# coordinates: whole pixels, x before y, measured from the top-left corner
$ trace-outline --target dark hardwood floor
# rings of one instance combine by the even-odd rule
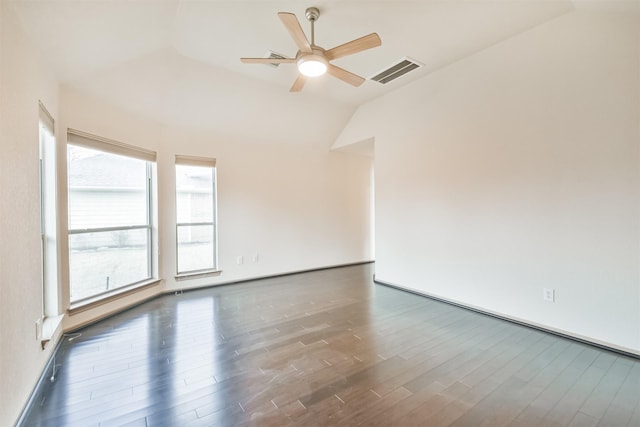
[[[355,425],[378,426],[640,426],[640,360],[634,359],[391,288],[372,284],[373,264],[293,275],[161,297],[81,330],[82,336],[62,344],[56,358],[57,370],[55,382],[45,381],[27,415],[25,426],[348,426]]]

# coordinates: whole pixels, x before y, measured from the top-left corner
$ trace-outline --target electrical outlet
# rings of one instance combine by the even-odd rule
[[[238,265],[242,265],[243,263],[243,256],[237,256],[237,263]]]
[[[35,338],[36,340],[40,340],[42,336],[42,319],[36,319],[35,324]]]
[[[546,301],[551,302],[555,302],[555,290],[550,288],[544,288],[543,291],[543,299]]]

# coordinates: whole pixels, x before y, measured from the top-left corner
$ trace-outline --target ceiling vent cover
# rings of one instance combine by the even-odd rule
[[[269,50],[265,56],[266,58],[275,59],[284,59],[287,57],[283,55]],[[274,68],[278,68],[280,64],[278,63],[268,63],[264,65],[266,65]]]
[[[410,58],[405,57],[396,63],[372,77],[370,79],[378,82],[382,84],[388,83],[424,65]]]

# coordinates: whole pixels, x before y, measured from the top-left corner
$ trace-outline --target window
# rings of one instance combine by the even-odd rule
[[[72,303],[109,293],[114,290],[146,282],[152,278],[152,210],[151,200],[152,168],[155,161],[155,153],[78,132],[70,130],[68,150],[68,196],[70,293]]]
[[[211,159],[187,156],[176,156],[176,200],[177,272],[178,276],[211,272],[216,271],[217,267],[216,228],[216,178],[215,159]]]
[[[42,318],[58,316],[58,279],[56,209],[56,146],[54,134],[54,120],[42,103],[40,103],[39,126],[39,167],[40,189],[40,228],[41,232],[42,288]]]

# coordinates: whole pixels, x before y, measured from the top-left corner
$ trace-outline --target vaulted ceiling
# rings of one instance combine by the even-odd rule
[[[41,1],[18,0],[12,2],[25,32],[41,50],[61,83],[154,119],[198,128],[223,130],[228,133],[246,132],[247,122],[254,123],[266,136],[290,127],[293,133],[319,125],[327,128],[321,138],[334,138],[358,106],[456,61],[574,9],[572,1],[507,0],[375,1],[342,0],[282,1],[198,1],[180,0],[146,1],[95,0]],[[241,64],[239,57],[261,57],[270,50],[293,57],[298,50],[277,16],[278,11],[295,12],[307,34],[310,27],[303,14],[308,6],[317,6],[322,14],[316,25],[316,43],[327,49],[372,32],[377,32],[383,41],[381,47],[336,60],[337,65],[368,78],[404,57],[410,57],[425,66],[385,85],[368,80],[357,89],[329,76],[323,76],[307,84],[302,93],[293,94],[288,91],[297,74],[294,64],[283,64],[276,68],[267,65]]]

